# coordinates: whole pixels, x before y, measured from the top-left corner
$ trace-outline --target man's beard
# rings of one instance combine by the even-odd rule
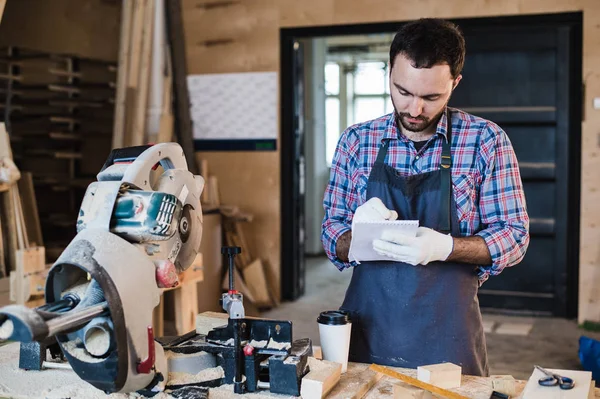
[[[411,116],[410,113],[400,113],[396,111],[396,117],[397,119],[407,131],[414,132],[422,132],[429,128],[433,124],[438,122],[445,109],[445,106],[439,113],[432,118],[427,118],[422,116],[414,117]],[[407,122],[406,118],[415,119],[421,121],[417,123]]]
[[[394,107],[394,111],[397,121],[399,121],[406,130],[412,132],[423,132],[433,124],[438,122],[441,116],[445,110],[448,102],[442,108],[439,113],[432,118],[428,118],[420,116],[414,118],[409,115],[411,114],[406,112],[400,113],[395,110],[397,109],[392,98],[391,99],[392,103]],[[422,122],[416,123],[411,123],[405,120],[406,118],[417,119]]]

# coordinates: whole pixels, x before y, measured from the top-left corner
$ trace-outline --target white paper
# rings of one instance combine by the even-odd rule
[[[195,139],[276,139],[278,134],[278,74],[274,72],[251,72],[243,73],[188,75],[187,79],[190,102],[190,109]]]
[[[354,222],[352,228],[352,239],[350,247],[349,256],[350,261],[354,261],[359,262],[377,260],[389,261],[393,259],[384,255],[378,254],[373,248],[373,240],[380,239],[384,231],[391,230],[411,237],[415,237],[419,224],[419,220],[397,220],[391,221],[386,220],[382,221],[376,221]]]

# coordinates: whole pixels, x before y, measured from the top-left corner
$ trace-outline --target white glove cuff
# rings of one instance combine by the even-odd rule
[[[453,238],[450,234],[447,235],[443,234],[443,238],[440,241],[440,245],[435,248],[435,253],[433,258],[442,261],[446,261],[452,252],[454,247],[454,243]]]

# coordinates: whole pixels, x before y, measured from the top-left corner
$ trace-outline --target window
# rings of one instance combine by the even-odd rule
[[[326,161],[328,166],[331,166],[332,161],[337,143],[341,134],[340,125],[342,124],[340,112],[340,72],[341,68],[339,64],[335,63],[326,63],[325,68],[325,80],[326,102],[325,106],[326,110],[326,127]]]
[[[358,62],[355,66],[352,74],[353,82],[353,90],[350,96],[352,99],[352,111],[350,115],[349,125],[362,122],[380,117],[388,112],[386,102],[389,97],[389,89],[388,80],[387,63],[379,61],[370,61],[366,62]]]
[[[342,131],[351,125],[373,119],[392,112],[393,108],[389,93],[389,79],[387,61],[360,61],[358,62],[328,62],[325,66],[326,116],[326,151],[327,165],[331,166],[332,160],[339,137]]]

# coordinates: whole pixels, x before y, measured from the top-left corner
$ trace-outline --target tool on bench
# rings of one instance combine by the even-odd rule
[[[573,379],[556,374],[549,371],[539,366],[535,365],[533,366],[547,376],[538,380],[539,385],[546,386],[554,386],[558,385],[561,389],[565,390],[569,390],[573,388],[575,384],[574,383]]]
[[[417,379],[400,373],[383,366],[372,364],[369,369],[383,374],[402,381],[406,383],[428,391],[445,398],[452,399],[470,399],[459,394],[436,386],[428,383],[423,382]]]

